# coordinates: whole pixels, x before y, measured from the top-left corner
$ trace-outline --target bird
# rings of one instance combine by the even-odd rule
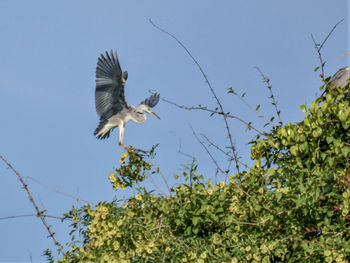
[[[348,83],[350,76],[350,66],[346,66],[341,68],[331,77],[329,89],[331,90],[335,88],[336,86],[345,87]]]
[[[122,72],[116,51],[111,50],[110,54],[106,51],[104,56],[102,53],[98,59],[96,70],[95,108],[100,120],[98,125],[94,132],[97,139],[105,139],[109,137],[111,132],[114,128],[119,127],[119,136],[118,145],[129,151],[131,147],[132,149],[144,152],[143,150],[124,145],[123,141],[125,125],[130,121],[137,123],[141,123],[145,122],[147,118],[144,112],[148,113],[159,119],[161,118],[150,109],[158,104],[160,97],[160,93],[153,93],[150,97],[145,99],[137,106],[129,106],[125,99],[124,90],[128,75],[127,71]]]
[[[330,78],[328,86],[326,89],[321,96],[321,97],[325,97],[327,92],[333,89],[338,86],[342,88],[344,88],[347,84],[348,86],[350,75],[350,66],[346,66],[341,68]]]

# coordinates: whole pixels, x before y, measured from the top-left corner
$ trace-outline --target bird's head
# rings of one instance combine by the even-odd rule
[[[144,111],[150,114],[159,119],[161,118],[157,115],[157,114],[153,112],[149,106],[145,105],[146,107],[145,106]]]
[[[143,110],[148,113],[154,116],[159,119],[161,118],[150,109],[155,106],[159,101],[160,95],[157,93],[155,93],[148,98],[141,102],[140,105],[142,109]]]
[[[154,116],[159,119],[161,118],[157,115],[157,114],[153,112],[149,106],[145,104],[141,104],[135,108],[135,112],[139,114],[142,114],[143,112],[143,111],[148,113]]]

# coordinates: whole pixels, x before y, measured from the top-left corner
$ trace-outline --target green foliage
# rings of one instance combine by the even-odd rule
[[[148,152],[144,156],[134,152],[133,147],[127,152],[123,153],[121,157],[120,162],[122,165],[109,175],[109,179],[112,184],[114,189],[125,189],[126,187],[130,187],[134,184],[140,185],[138,184],[148,178],[149,174],[153,174],[160,171],[158,168],[152,170],[152,166],[144,160],[144,157],[153,158],[155,154],[155,150],[158,145],[156,145]],[[124,163],[127,161],[127,164]]]
[[[274,127],[267,137],[252,142],[251,157],[255,162],[250,169],[229,177],[229,183],[221,182],[214,186],[210,181],[204,182],[203,176],[197,173],[197,163],[193,161],[188,172],[183,173],[185,182],[174,187],[168,196],[157,196],[140,187],[137,194],[123,202],[109,202],[99,203],[96,207],[86,206],[66,214],[70,218],[74,218],[72,236],[77,230],[81,237],[78,241],[73,239],[71,249],[59,262],[256,262],[349,262],[350,256],[350,109],[347,91],[338,88],[331,91],[323,102],[321,98],[311,103],[309,110],[304,104],[301,108],[305,113],[305,119],[299,123]],[[113,188],[133,186],[135,182],[142,181],[153,173],[160,172],[141,156],[131,153],[122,155],[122,164],[110,178]]]

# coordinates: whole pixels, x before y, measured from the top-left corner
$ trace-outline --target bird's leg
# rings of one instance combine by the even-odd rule
[[[123,147],[125,150],[130,151],[128,150],[133,150],[135,152],[139,152],[146,153],[148,152],[141,149],[135,148],[131,146],[128,146],[123,144],[124,128],[125,127],[124,123],[119,126],[119,146]]]
[[[125,126],[123,122],[119,127],[119,146],[123,147],[124,149],[128,151],[130,147],[127,146],[123,144],[124,128]]]

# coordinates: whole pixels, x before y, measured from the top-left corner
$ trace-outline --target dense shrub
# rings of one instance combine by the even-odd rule
[[[77,209],[73,209],[65,216],[74,219],[72,237],[80,231],[80,241],[73,238],[71,249],[59,262],[260,262],[350,262],[350,111],[348,90],[339,88],[331,91],[323,101],[319,98],[307,109],[305,105],[301,107],[305,114],[304,120],[299,123],[275,127],[265,136],[251,142],[251,157],[255,162],[249,170],[229,176],[229,183],[220,182],[216,186],[197,173],[197,163],[193,162],[188,172],[183,175],[188,180],[171,191],[170,196],[158,195],[138,187],[138,193],[124,202],[101,202],[95,207],[87,206]],[[146,158],[130,152],[122,154],[122,166],[108,177],[115,189],[129,187],[160,171],[153,167]]]

